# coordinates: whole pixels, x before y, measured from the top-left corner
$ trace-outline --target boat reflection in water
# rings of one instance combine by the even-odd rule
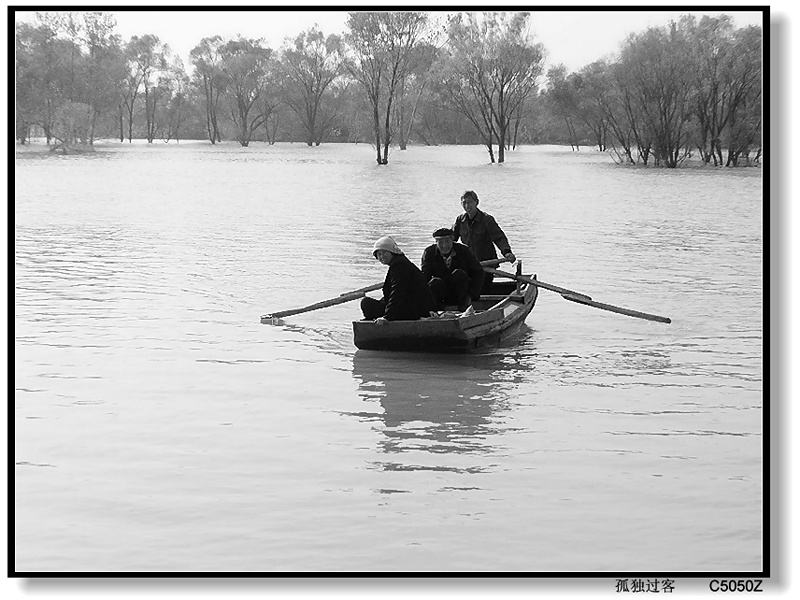
[[[501,414],[509,409],[507,387],[515,385],[507,370],[516,368],[507,350],[496,349],[492,352],[477,354],[420,354],[392,352],[357,351],[353,357],[353,374],[358,384],[358,392],[367,405],[367,410],[353,415],[363,419],[378,423],[383,437],[379,442],[379,450],[394,457],[375,466],[384,470],[413,470],[479,472],[486,470],[497,459],[487,461],[498,452],[499,436],[505,428],[501,421]]]

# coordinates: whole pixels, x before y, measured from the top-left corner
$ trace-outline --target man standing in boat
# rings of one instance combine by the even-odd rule
[[[443,227],[432,233],[436,243],[425,249],[422,258],[422,272],[434,296],[437,310],[442,310],[448,304],[455,304],[462,313],[470,306],[472,301],[480,296],[485,274],[483,268],[473,252],[465,245],[454,242],[454,231]]]
[[[365,318],[369,320],[383,321],[404,320],[415,320],[430,316],[430,312],[435,310],[433,296],[425,278],[417,266],[410,262],[392,237],[386,235],[375,242],[372,255],[378,260],[389,267],[382,289],[384,297],[380,300],[365,296],[361,302],[361,308]]]
[[[462,243],[469,246],[480,262],[497,258],[495,244],[505,258],[511,262],[517,261],[506,236],[497,223],[494,217],[478,209],[479,200],[477,194],[472,190],[464,192],[461,198],[461,204],[465,212],[457,216],[453,230],[454,234],[453,241],[461,239]],[[482,293],[487,293],[491,285],[493,278],[492,274],[487,273],[483,281]]]

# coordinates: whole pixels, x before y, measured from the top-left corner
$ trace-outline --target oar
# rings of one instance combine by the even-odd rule
[[[371,291],[378,290],[383,286],[383,282],[341,294],[338,297],[322,301],[303,307],[294,309],[290,309],[267,314],[261,316],[261,323],[270,324],[284,317],[295,315],[344,303],[361,298]],[[495,266],[503,262],[508,262],[507,259],[494,259],[481,262],[481,266]]]
[[[319,302],[300,308],[286,310],[268,314],[261,316],[261,323],[270,323],[287,316],[295,315],[344,303],[361,298],[371,291],[379,289],[383,286],[383,282],[348,292],[342,294],[335,298]]]
[[[586,305],[633,317],[665,323],[672,323],[669,318],[593,301],[590,296],[577,292],[556,286],[528,277],[521,275],[517,275],[491,268],[484,268],[486,272],[495,274],[497,276],[505,277],[535,285],[542,288],[559,293],[567,300]]]

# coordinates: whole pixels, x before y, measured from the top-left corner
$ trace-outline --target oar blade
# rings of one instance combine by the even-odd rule
[[[593,302],[591,297],[587,295],[579,293],[573,292],[565,292],[560,294],[566,299],[578,303],[590,305]]]
[[[384,283],[376,283],[376,284],[341,294],[337,297],[319,302],[303,307],[270,313],[261,316],[261,323],[266,324],[276,324],[275,320],[279,320],[285,317],[312,311],[333,306],[355,300],[365,296],[367,292],[376,290],[381,288]]]
[[[643,312],[585,299],[579,296],[568,294],[561,294],[567,300],[605,310],[637,318],[669,324],[671,320],[670,318]]]

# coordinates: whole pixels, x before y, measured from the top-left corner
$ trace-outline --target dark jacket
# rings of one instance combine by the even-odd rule
[[[453,228],[454,234],[454,241],[461,239],[462,243],[470,247],[480,261],[498,258],[494,246],[497,245],[503,255],[511,252],[510,245],[504,233],[492,216],[478,209],[475,218],[471,220],[466,212],[457,217]]]
[[[453,247],[454,257],[449,268],[447,266],[435,243],[424,250],[422,261],[422,272],[427,282],[433,277],[437,277],[447,280],[452,272],[457,269],[463,269],[467,274],[470,280],[469,292],[472,299],[477,299],[480,295],[484,277],[484,270],[476,256],[467,246],[454,242]]]
[[[432,293],[421,271],[404,255],[396,254],[389,266],[383,288],[383,298],[386,303],[384,317],[388,320],[413,320],[430,316],[430,311],[436,309]]]

